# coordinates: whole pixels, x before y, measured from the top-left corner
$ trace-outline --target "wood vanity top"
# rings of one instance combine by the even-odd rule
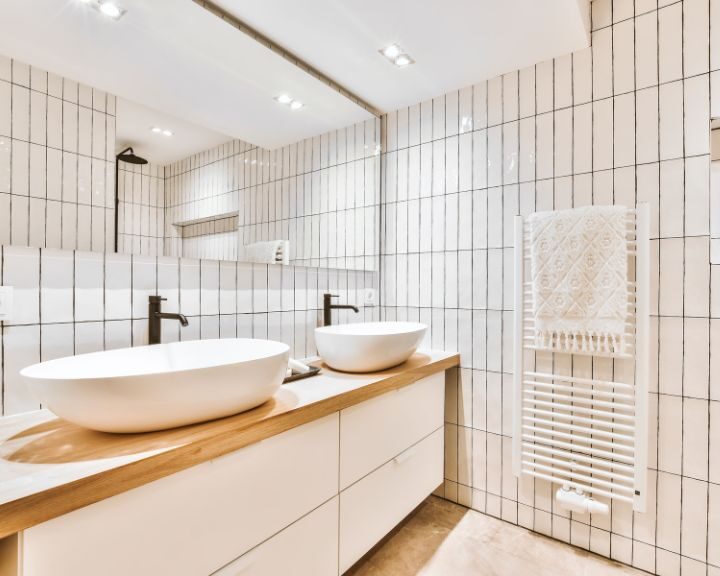
[[[0,538],[7,536],[88,505],[228,453],[390,391],[403,387],[427,376],[459,365],[458,354],[434,351],[419,351],[403,364],[381,372],[366,374],[353,374],[337,372],[320,363],[323,371],[317,376],[284,385],[271,400],[253,410],[218,420],[162,431],[139,434],[114,434],[92,431],[67,422],[44,410],[0,418]]]

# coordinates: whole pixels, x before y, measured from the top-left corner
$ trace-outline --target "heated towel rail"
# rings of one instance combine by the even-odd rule
[[[524,216],[515,216],[515,276],[513,458],[513,471],[516,476],[527,475],[598,496],[632,503],[634,510],[644,512],[646,503],[646,488],[648,429],[649,235],[649,212],[646,204],[640,204],[636,209],[628,209],[627,224],[629,297],[626,330],[628,346],[623,354],[613,353],[587,355],[548,351],[534,347],[533,301],[530,278],[530,247]]]

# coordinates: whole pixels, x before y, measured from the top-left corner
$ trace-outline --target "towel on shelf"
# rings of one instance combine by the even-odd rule
[[[628,291],[627,208],[618,206],[591,206],[577,209],[535,213],[528,217],[531,265],[531,287],[534,309],[535,345],[540,348],[573,353],[624,353],[626,344],[624,334],[627,317]]]
[[[250,262],[258,263],[289,264],[289,241],[285,240],[274,240],[272,241],[263,241],[241,246],[238,259]]]

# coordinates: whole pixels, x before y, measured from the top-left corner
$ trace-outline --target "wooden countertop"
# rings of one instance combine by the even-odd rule
[[[67,422],[44,410],[0,418],[0,538],[4,537],[80,508],[220,456],[392,390],[406,386],[424,377],[459,365],[458,354],[434,351],[419,351],[403,364],[379,373],[355,374],[336,372],[321,364],[323,371],[319,375],[282,386],[273,398],[259,407],[230,417],[180,428],[141,434],[112,434],[92,431]]]

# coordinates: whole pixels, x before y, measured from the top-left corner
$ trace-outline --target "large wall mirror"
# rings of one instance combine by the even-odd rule
[[[246,261],[361,270],[378,269],[380,197],[380,120],[362,102],[292,61],[192,1],[173,6],[173,22],[167,21],[167,11],[136,0],[128,0],[115,20],[97,12],[94,2],[67,2],[63,10],[39,14],[29,3],[15,6],[8,19],[37,22],[30,35],[12,35],[13,22],[5,22],[0,47],[0,244],[177,257]],[[190,38],[199,26],[216,41],[200,49],[176,38]]]
[[[117,250],[125,253],[175,256],[370,270],[377,268],[379,201],[379,120],[369,120],[271,150],[203,128],[124,99],[118,99],[116,108],[117,226]]]

